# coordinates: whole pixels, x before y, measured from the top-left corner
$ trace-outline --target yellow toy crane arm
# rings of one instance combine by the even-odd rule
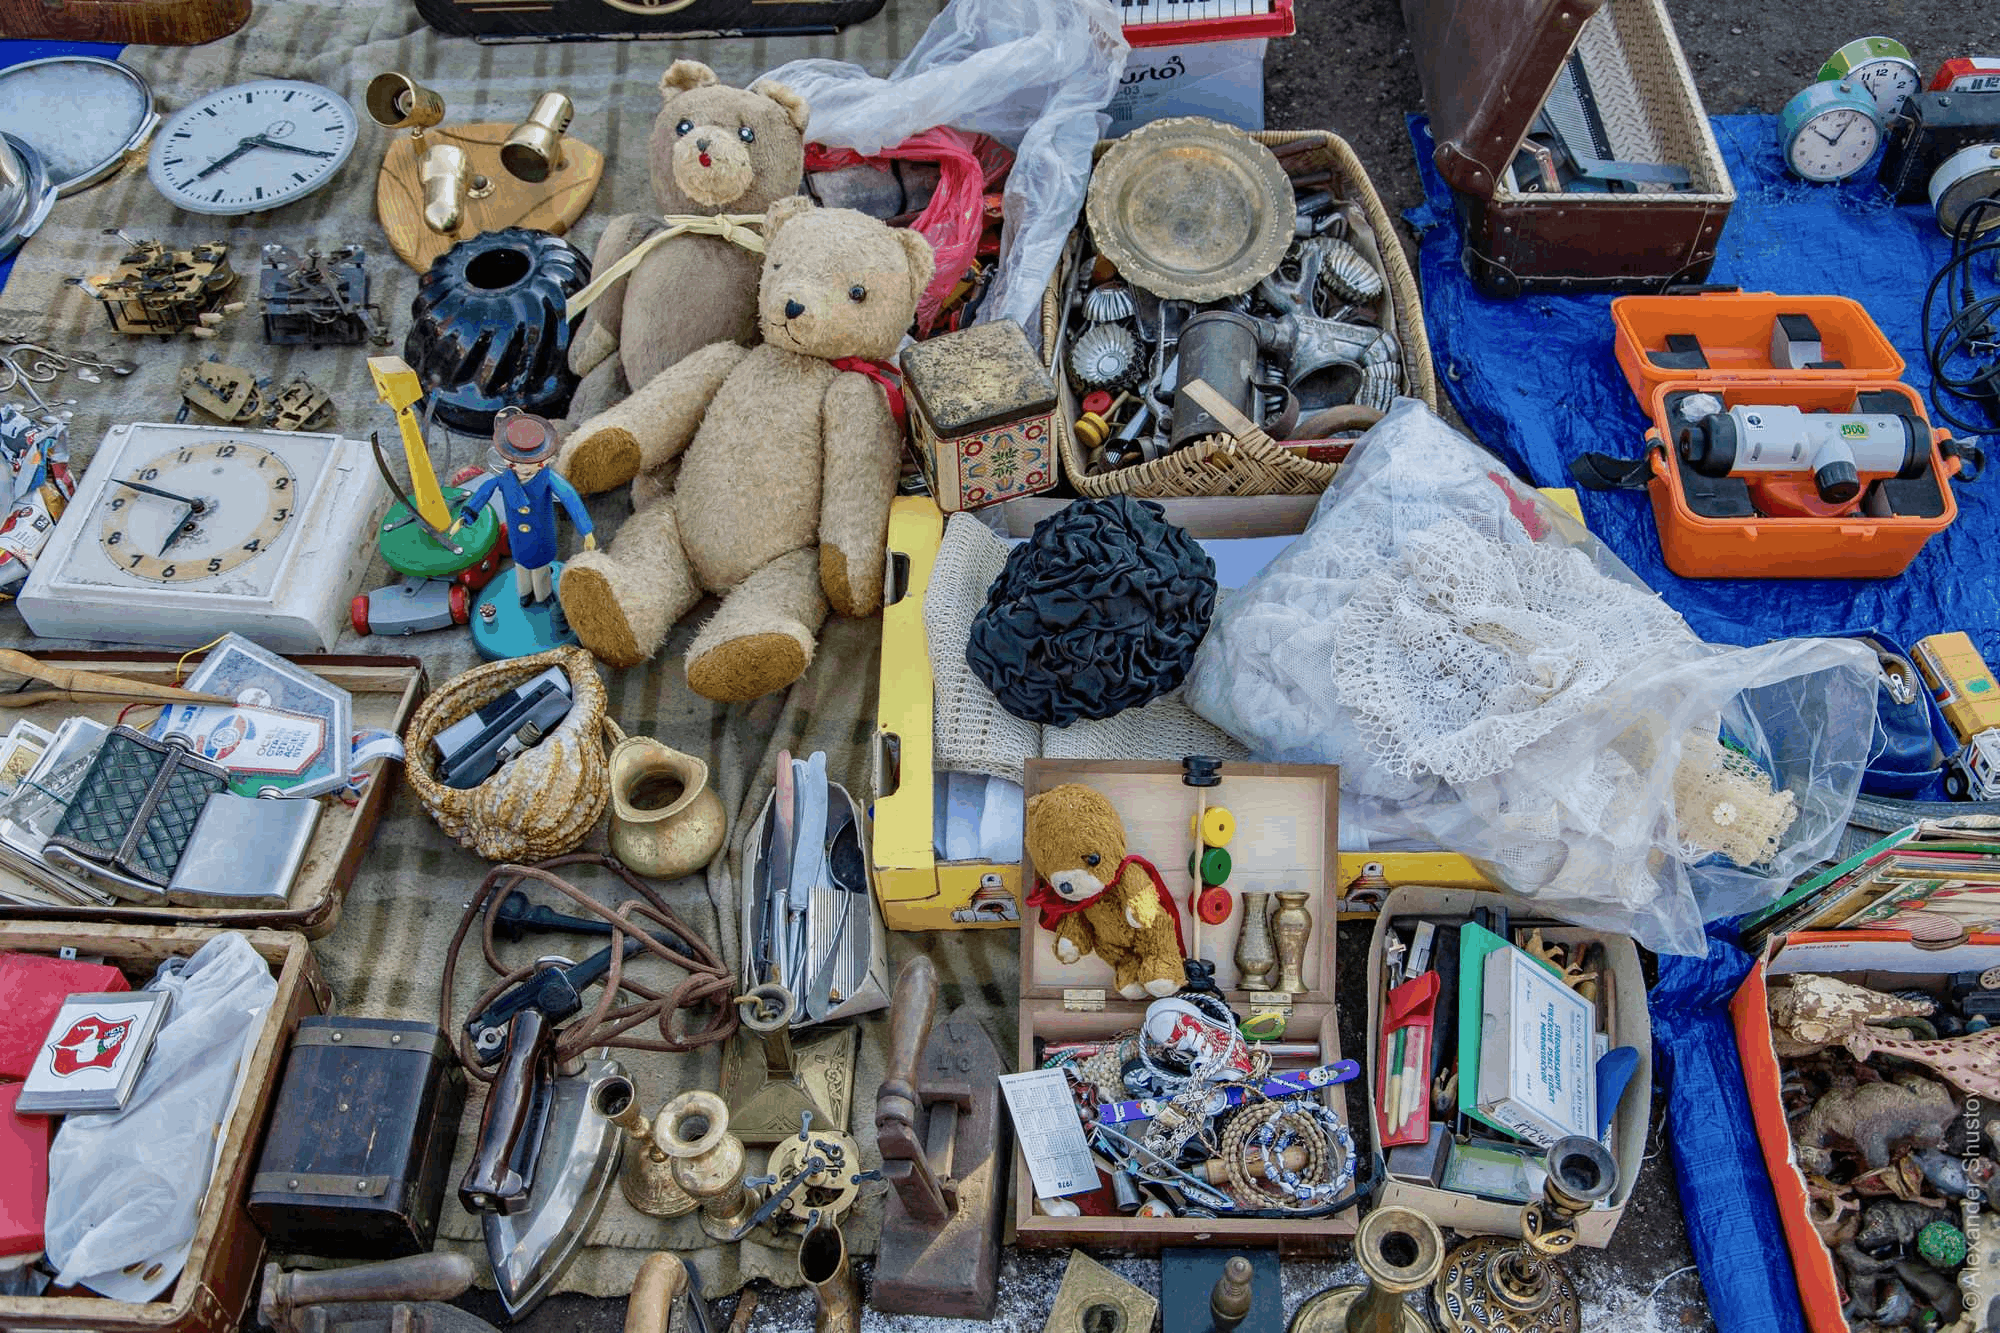
[[[456,525],[443,496],[414,407],[424,396],[416,373],[400,356],[369,357],[368,367],[380,399],[395,410],[411,479],[410,495],[421,519],[435,531],[444,533]]]

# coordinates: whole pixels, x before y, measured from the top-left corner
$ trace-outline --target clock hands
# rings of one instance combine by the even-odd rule
[[[200,501],[141,483],[116,478],[115,483],[133,490],[186,505],[193,511],[199,511],[202,507]]]
[[[193,179],[201,180],[222,169],[247,153],[257,148],[266,148],[322,158],[330,158],[336,156],[334,152],[307,148],[283,142],[260,134],[242,138],[235,148],[196,174]]]

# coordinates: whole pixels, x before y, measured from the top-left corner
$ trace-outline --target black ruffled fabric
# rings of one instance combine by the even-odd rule
[[[1105,500],[1079,500],[1037,524],[1029,540],[1013,550],[973,624],[967,661],[1009,712],[1031,722],[1064,726],[1080,718],[1101,719],[1146,702],[1181,685],[1212,618],[1217,592],[1213,560],[1182,529],[1165,521],[1160,505],[1119,495]]]

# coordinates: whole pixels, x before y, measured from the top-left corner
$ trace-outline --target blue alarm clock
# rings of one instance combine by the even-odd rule
[[[1855,174],[1868,164],[1882,140],[1883,123],[1877,101],[1867,90],[1845,80],[1814,82],[1788,101],[1779,118],[1779,141],[1788,168],[1799,177],[1816,182],[1840,181]]]

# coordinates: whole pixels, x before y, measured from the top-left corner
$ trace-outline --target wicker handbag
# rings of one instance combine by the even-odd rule
[[[523,658],[488,663],[457,676],[428,697],[412,719],[405,737],[407,779],[440,828],[462,845],[493,862],[534,862],[565,854],[579,845],[597,824],[610,798],[607,746],[625,738],[622,729],[606,715],[607,693],[591,654],[578,647],[565,647]],[[447,787],[432,773],[431,742],[443,729],[552,666],[562,667],[571,682],[572,706],[561,722],[538,744],[504,765],[496,774],[473,789]]]
[[[1272,445],[1210,436],[1145,464],[1092,475],[1071,425],[1078,411],[1059,361],[1066,349],[1058,346],[1067,271],[1059,271],[1044,297],[1041,326],[1043,353],[1060,390],[1055,432],[1064,475],[1082,497],[1101,498],[1121,493],[1147,498],[1319,493],[1331,482],[1338,464],[1305,460]],[[1351,147],[1336,134],[1318,131],[1254,133],[1250,137],[1284,155],[1304,154],[1292,163],[1292,171],[1327,169],[1364,217],[1349,239],[1383,271],[1385,291],[1376,304],[1381,328],[1398,336],[1403,351],[1404,394],[1437,407],[1437,389],[1417,284],[1396,236],[1392,219]]]

